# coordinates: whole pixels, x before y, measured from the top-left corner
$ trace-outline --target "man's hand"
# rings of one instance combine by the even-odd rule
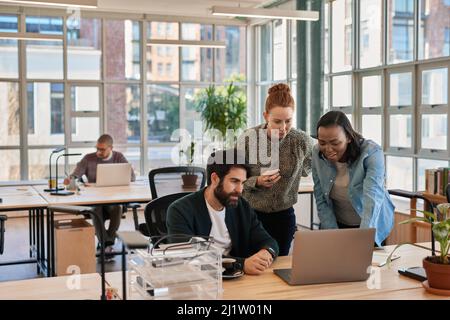
[[[262,273],[272,264],[273,260],[273,259],[270,253],[265,249],[261,249],[260,251],[248,258],[244,260],[244,271],[246,274],[250,274],[257,275]]]

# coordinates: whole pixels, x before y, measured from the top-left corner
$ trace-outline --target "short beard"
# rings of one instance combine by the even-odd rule
[[[239,194],[235,192],[229,193],[225,193],[223,189],[223,181],[220,181],[218,186],[214,189],[214,194],[218,201],[225,207],[227,207],[236,208],[238,204],[238,201],[231,201],[231,196],[235,196],[240,197],[240,194]]]

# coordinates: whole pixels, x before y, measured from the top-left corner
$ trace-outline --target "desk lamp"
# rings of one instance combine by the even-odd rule
[[[52,192],[58,190],[56,189],[62,190],[65,188],[59,188],[57,184],[57,178],[56,181],[54,189],[52,186],[52,181],[51,160],[53,155],[62,151],[66,149],[65,147],[61,147],[52,151],[49,158],[49,188],[45,189],[44,188],[44,192]]]
[[[56,164],[56,181],[58,181],[58,160],[62,157],[76,156],[80,156],[82,154],[80,153],[66,153],[57,157]],[[59,191],[57,187],[55,191],[50,193],[52,195],[61,196],[65,196],[72,195],[75,193],[70,191],[65,190]],[[57,186],[57,183],[56,184]]]

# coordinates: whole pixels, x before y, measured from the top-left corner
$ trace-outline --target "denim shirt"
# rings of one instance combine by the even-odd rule
[[[381,148],[374,142],[370,140],[363,140],[361,147],[361,155],[348,168],[349,174],[348,197],[354,209],[361,218],[360,228],[376,228],[375,242],[379,245],[387,238],[393,226],[394,220],[394,206],[384,185],[385,178],[384,155]],[[314,184],[314,194],[322,229],[327,229],[338,228],[336,217],[334,213],[332,199],[330,199],[330,193],[336,177],[336,168],[334,164],[321,156],[318,145],[315,145],[312,154],[312,169]]]

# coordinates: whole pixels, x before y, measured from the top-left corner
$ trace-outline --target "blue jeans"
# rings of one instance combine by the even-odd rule
[[[258,218],[261,222],[266,231],[277,241],[279,248],[279,256],[285,256],[289,254],[289,249],[295,233],[296,229],[296,219],[293,207],[277,212],[266,213],[255,210],[257,214]]]

